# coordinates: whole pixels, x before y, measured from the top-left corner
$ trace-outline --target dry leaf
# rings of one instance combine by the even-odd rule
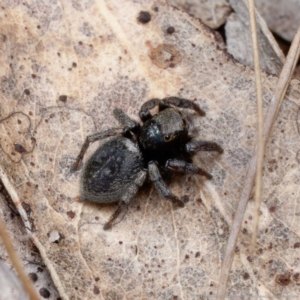
[[[218,283],[221,260],[249,160],[255,146],[256,110],[254,75],[251,69],[238,63],[223,51],[224,45],[218,35],[199,21],[159,1],[77,1],[73,0],[49,4],[9,2],[1,11],[1,63],[0,84],[1,88],[0,133],[0,175],[17,206],[26,224],[33,232],[33,240],[40,252],[62,297],[66,299],[200,299],[214,296]],[[117,106],[137,120],[139,109],[143,102],[153,97],[164,97],[173,95],[194,99],[207,112],[206,117],[201,118],[190,112],[185,112],[193,122],[196,138],[216,141],[222,145],[225,151],[223,155],[199,153],[193,161],[214,175],[212,182],[195,176],[175,176],[170,185],[172,191],[188,201],[183,209],[174,209],[170,203],[160,198],[153,188],[147,187],[140,192],[131,204],[125,217],[109,231],[103,231],[102,227],[115,207],[78,203],[80,172],[72,173],[70,169],[86,136],[116,125],[111,112]],[[299,131],[297,126],[300,92],[300,82],[293,80],[266,150],[264,173],[264,191],[257,252],[254,258],[247,257],[252,228],[253,202],[250,199],[230,278],[228,296],[278,297],[299,295],[299,212]],[[262,73],[265,109],[271,98],[278,78]],[[144,25],[136,20],[140,11],[149,11],[152,20]],[[155,50],[168,48],[157,57]],[[89,155],[96,149],[96,143],[88,151]],[[174,27],[174,33],[168,33],[168,27]]]

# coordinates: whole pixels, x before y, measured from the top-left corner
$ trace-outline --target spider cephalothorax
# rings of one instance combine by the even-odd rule
[[[217,143],[205,141],[193,141],[189,134],[188,125],[176,107],[192,109],[202,116],[206,114],[196,104],[186,99],[175,97],[160,99],[151,99],[142,105],[139,115],[142,121],[141,125],[128,117],[121,109],[114,109],[114,115],[122,127],[113,128],[88,136],[72,169],[77,169],[90,143],[106,138],[116,136],[100,146],[86,163],[81,179],[81,200],[99,203],[118,203],[117,208],[108,222],[104,225],[104,229],[108,229],[121,212],[124,206],[128,205],[131,200],[145,181],[147,174],[161,196],[170,200],[175,204],[183,207],[184,203],[177,196],[173,194],[162,179],[161,171],[166,170],[183,173],[192,173],[205,176],[211,180],[211,175],[195,165],[189,163],[191,156],[200,151],[216,151],[222,154],[223,150]],[[160,112],[152,117],[150,110],[157,105]]]

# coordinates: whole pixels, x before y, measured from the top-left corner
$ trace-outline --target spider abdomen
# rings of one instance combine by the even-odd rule
[[[81,185],[81,199],[82,201],[86,200],[101,203],[107,203],[118,202],[122,196],[135,179],[143,166],[143,162],[141,153],[137,145],[130,140],[124,137],[117,137],[100,146],[87,162],[84,169]]]

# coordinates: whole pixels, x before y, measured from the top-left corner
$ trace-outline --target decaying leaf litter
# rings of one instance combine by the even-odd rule
[[[18,139],[14,126],[2,122],[1,148],[14,149],[14,144],[29,145],[32,137],[37,141],[33,153],[22,153],[22,163],[13,163],[11,151],[1,152],[1,165],[13,187],[15,199],[31,206],[30,220],[38,230],[34,239],[63,297],[94,298],[126,298],[165,299],[176,296],[183,299],[214,295],[218,283],[220,263],[250,157],[255,145],[256,114],[254,78],[252,70],[236,62],[224,53],[221,40],[197,20],[181,12],[159,4],[134,4],[127,2],[121,11],[116,1],[107,3],[72,5],[65,3],[48,8],[48,22],[44,22],[28,8],[23,18],[27,31],[18,23],[9,20],[1,30],[8,37],[5,52],[21,59],[4,58],[11,61],[11,67],[3,70],[1,76],[4,92],[1,120],[17,111],[26,114],[31,122],[27,129],[25,121],[19,125],[23,144]],[[190,176],[176,178],[171,185],[173,191],[188,200],[185,209],[173,211],[169,203],[158,198],[157,194],[149,187],[139,194],[120,225],[107,234],[100,229],[113,208],[77,203],[79,174],[71,174],[69,170],[86,135],[113,125],[110,115],[112,104],[122,108],[134,118],[140,106],[147,98],[177,95],[195,99],[208,115],[201,120],[193,119],[197,137],[217,140],[226,149],[223,157],[217,158],[211,155],[200,154],[195,161],[215,175],[212,182]],[[297,294],[297,246],[299,241],[297,219],[298,167],[297,162],[298,142],[297,119],[299,92],[299,82],[293,80],[267,148],[260,234],[257,256],[249,262],[247,253],[251,235],[253,201],[249,203],[230,278],[228,295],[244,294],[278,296],[282,293]],[[171,44],[182,57],[181,63],[167,68],[161,68],[150,59],[151,49]],[[263,93],[266,106],[270,100],[277,82],[276,77],[262,74],[264,88]],[[275,282],[276,275],[291,272],[291,282],[284,289]],[[152,17],[148,25],[136,23],[136,17],[141,10],[149,11]],[[169,35],[166,29],[172,25],[176,31]],[[53,232],[59,232],[61,239],[53,240]],[[7,8],[6,15],[15,13]],[[94,14],[98,15],[96,20],[89,17]],[[71,14],[76,21],[68,21]],[[30,35],[32,43],[26,43]],[[9,132],[13,138],[8,140]]]

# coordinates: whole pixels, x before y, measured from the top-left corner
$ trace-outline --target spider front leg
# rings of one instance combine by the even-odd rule
[[[113,136],[123,134],[126,129],[122,128],[112,128],[105,131],[101,132],[100,132],[87,136],[85,141],[78,156],[77,157],[76,161],[72,168],[73,171],[76,171],[78,169],[79,165],[83,158],[85,153],[88,148],[89,144],[102,139]]]
[[[187,99],[178,97],[166,97],[168,98],[164,98],[161,100],[156,98],[152,99],[149,100],[142,105],[139,115],[142,121],[144,122],[151,118],[150,110],[154,108],[155,106],[159,105],[159,109],[160,111],[165,109],[169,107],[172,105],[180,108],[191,109],[195,111],[201,116],[205,116],[205,112],[195,103]]]
[[[148,165],[148,170],[150,179],[154,184],[156,189],[161,196],[171,201],[175,204],[181,207],[184,207],[184,202],[180,200],[177,196],[173,194],[163,180],[160,173],[156,163],[154,161],[150,161]]]
[[[161,103],[161,100],[156,98],[155,98],[147,101],[143,104],[140,110],[139,115],[140,119],[144,122],[151,118],[150,110]]]
[[[184,149],[187,153],[192,155],[200,151],[216,151],[220,153],[223,153],[224,151],[221,146],[214,142],[204,141],[191,141],[185,145]]]
[[[191,109],[195,111],[201,116],[205,116],[205,112],[195,103],[187,99],[182,98],[178,97],[168,97],[163,99],[162,100],[162,105],[168,106],[171,105],[181,108]]]
[[[108,230],[112,225],[113,221],[119,216],[122,211],[130,202],[136,194],[138,190],[143,184],[146,178],[147,173],[144,171],[140,171],[137,175],[137,176],[133,183],[129,186],[127,190],[121,198],[115,211],[103,228],[104,230]]]
[[[192,173],[204,176],[208,179],[212,179],[212,175],[197,166],[186,162],[182,160],[173,159],[169,159],[166,163],[165,166],[166,168],[175,172],[184,173]]]

